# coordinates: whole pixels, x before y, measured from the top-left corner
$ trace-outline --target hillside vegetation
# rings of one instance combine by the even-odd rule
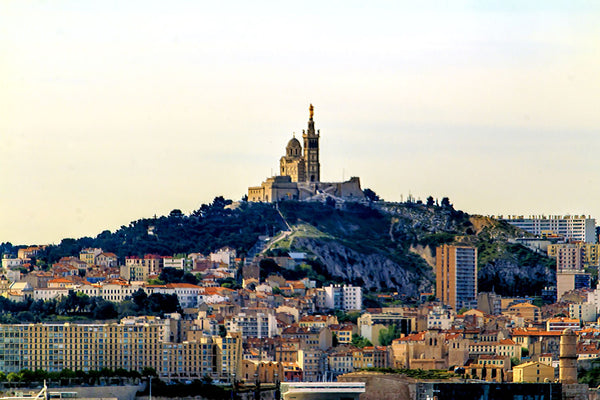
[[[397,292],[408,297],[415,297],[421,292],[431,291],[434,280],[435,247],[445,243],[460,243],[474,246],[478,248],[479,291],[493,290],[502,295],[538,295],[543,287],[554,284],[554,261],[510,241],[526,233],[506,223],[482,216],[472,216],[456,210],[448,202],[443,206],[408,203],[375,202],[368,204],[347,203],[342,207],[329,204],[288,201],[282,202],[278,205],[242,202],[233,207],[230,201],[218,196],[211,204],[203,205],[188,216],[175,209],[168,216],[140,219],[120,228],[114,232],[105,231],[93,238],[65,239],[58,245],[49,246],[36,262],[41,265],[56,262],[60,257],[76,255],[84,247],[99,247],[120,257],[152,253],[162,255],[198,252],[207,254],[224,246],[235,247],[241,257],[249,253],[262,234],[273,238],[267,254],[280,255],[293,251],[307,252],[311,261],[294,275],[318,276],[330,282],[347,282],[363,286],[365,290]],[[15,254],[16,248],[5,242],[0,250]]]

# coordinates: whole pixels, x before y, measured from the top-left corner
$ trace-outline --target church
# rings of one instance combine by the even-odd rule
[[[280,175],[267,178],[260,186],[248,187],[248,201],[259,202],[274,202],[284,200],[323,200],[330,197],[337,201],[360,201],[365,199],[360,186],[360,178],[353,177],[347,182],[321,182],[319,151],[320,130],[315,130],[314,115],[314,108],[312,103],[309,108],[309,117],[307,129],[302,131],[303,146],[294,136],[288,143],[285,150],[285,155],[280,158]]]

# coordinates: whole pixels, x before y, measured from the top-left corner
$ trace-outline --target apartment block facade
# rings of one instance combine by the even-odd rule
[[[324,288],[324,300],[325,308],[335,310],[342,310],[346,311],[357,310],[362,310],[362,288],[350,285],[331,285]]]
[[[557,269],[569,269],[567,263],[570,261],[574,261],[576,265],[582,269],[589,266],[598,266],[600,263],[600,244],[596,244],[577,242],[579,243],[572,243],[550,244],[547,249],[548,256],[557,259]],[[571,258],[563,259],[569,254]]]
[[[468,306],[472,306],[476,303],[477,295],[477,252],[476,248],[468,246],[447,245],[437,246],[436,253],[436,295],[443,304],[451,306],[456,310]]]
[[[163,340],[169,336],[170,323],[166,320],[145,319],[139,321],[131,320],[120,323],[102,324],[41,323],[37,324],[0,324],[0,370],[6,373],[17,372],[23,369],[53,371],[67,369],[88,371],[109,368],[141,371],[144,367],[154,368],[161,377],[202,377],[207,375],[215,379],[228,380],[233,373],[237,373],[240,365],[242,344],[241,336],[236,333],[228,333],[225,337],[215,336],[205,336],[196,341],[172,342]]]
[[[577,216],[565,215],[567,216],[530,216],[526,218],[522,216],[512,216],[503,220],[517,227],[537,236],[558,236],[569,240],[590,243],[597,243],[595,229],[596,226],[595,219],[583,215]]]

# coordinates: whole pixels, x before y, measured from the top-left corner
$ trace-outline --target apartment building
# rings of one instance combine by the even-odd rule
[[[386,346],[369,346],[353,351],[353,365],[354,369],[358,369],[369,368],[373,367],[376,368],[385,368],[389,366],[389,354]]]
[[[557,258],[557,267],[564,269],[568,269],[568,265],[563,262],[559,257],[560,254],[564,258],[570,254],[571,258],[565,261],[574,261],[576,264],[580,269],[591,266],[598,266],[600,263],[600,244],[578,242],[576,243],[566,243],[550,244],[547,249],[548,257]],[[566,253],[565,249],[570,249]],[[575,252],[578,254],[571,254]]]
[[[451,306],[456,310],[466,307],[476,306],[477,294],[477,252],[476,248],[467,246],[443,245],[436,248],[436,295],[443,304]]]
[[[445,307],[437,306],[430,310],[427,316],[427,329],[436,329],[445,330],[450,329],[456,313],[452,310]]]
[[[594,219],[585,215],[575,216],[568,215],[564,216],[553,216],[530,216],[526,218],[523,216],[512,216],[502,220],[537,236],[557,236],[568,240],[577,241],[588,243],[596,243],[596,237],[595,230],[596,224]]]
[[[350,285],[331,285],[323,288],[324,292],[324,304],[326,309],[350,311],[355,310],[362,310],[362,288]]]
[[[96,257],[102,254],[103,250],[100,248],[85,248],[80,251],[79,255],[79,259],[84,262],[88,265],[94,265]]]
[[[556,276],[557,286],[557,295],[558,301],[567,292],[573,290],[583,288],[589,288],[591,284],[591,274],[581,271],[563,270],[557,272]]]
[[[277,333],[277,321],[273,313],[267,311],[249,310],[247,309],[228,319],[225,324],[228,332],[240,332],[243,338],[255,337],[258,338],[266,338],[275,336]]]
[[[595,322],[597,319],[597,308],[595,304],[589,303],[581,303],[579,304],[569,304],[569,318],[585,322]]]
[[[154,274],[158,275],[163,267],[163,257],[158,255],[148,254],[142,258],[136,257],[126,257],[125,266],[121,266],[121,277],[127,280],[135,280],[146,281],[149,275]]]
[[[125,318],[121,323],[103,324],[73,324],[69,323],[7,324],[0,325],[0,370],[6,373],[17,372],[23,369],[35,370],[40,369],[51,372],[67,369],[89,371],[105,368],[141,371],[145,367],[152,367],[163,377],[202,377],[206,374],[214,379],[228,379],[239,370],[241,358],[241,338],[239,334],[229,332],[225,337],[217,336],[206,336],[190,342],[169,342],[171,321],[150,317]]]
[[[567,329],[571,329],[575,331],[580,330],[580,321],[577,319],[568,318],[564,317],[554,317],[556,318],[551,318],[546,321],[546,327],[547,331],[556,331],[561,332]]]

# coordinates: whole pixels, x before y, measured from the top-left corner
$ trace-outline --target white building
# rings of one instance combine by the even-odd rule
[[[11,282],[17,282],[21,280],[21,273],[19,269],[6,269],[4,273],[6,277],[6,279],[10,281]]]
[[[527,219],[522,216],[512,216],[503,220],[537,236],[560,236],[566,239],[590,243],[596,243],[595,226],[595,219],[584,215],[578,216],[565,215],[567,216],[529,216]]]
[[[427,320],[427,329],[437,329],[446,330],[451,328],[455,313],[454,311],[448,308],[444,307],[436,306],[428,313]]]
[[[277,321],[275,317],[272,313],[254,312],[250,313],[246,312],[242,312],[226,321],[226,327],[228,332],[240,332],[243,338],[255,337],[258,338],[274,337],[278,333],[277,326]]]
[[[165,285],[170,289],[173,289],[174,293],[178,298],[179,303],[182,308],[193,308],[198,306],[198,302],[201,289],[201,287],[193,284],[185,283],[173,283]]]
[[[346,311],[355,310],[362,310],[362,288],[349,285],[331,285],[327,287],[324,287],[325,299],[324,298],[325,308],[336,310],[342,310]]]
[[[211,253],[209,257],[211,262],[215,262],[227,264],[229,266],[234,265],[236,256],[236,250],[230,247],[226,247],[219,249],[216,253]]]
[[[41,300],[45,301],[53,299],[57,299],[64,296],[67,296],[71,289],[67,288],[36,288],[33,292],[33,300]]]
[[[574,319],[580,320],[584,322],[593,322],[597,320],[597,308],[595,304],[589,303],[584,303],[580,304],[569,304],[569,318]]]
[[[189,271],[193,268],[193,261],[191,258],[183,257],[165,257],[163,260],[163,268],[173,268],[182,270]]]
[[[596,309],[600,309],[600,288],[599,288],[587,293],[587,303],[589,303],[593,304],[596,308]]]
[[[22,266],[28,260],[24,260],[19,258],[9,258],[9,256],[5,255],[2,259],[2,268],[5,270],[12,268],[18,268]]]

